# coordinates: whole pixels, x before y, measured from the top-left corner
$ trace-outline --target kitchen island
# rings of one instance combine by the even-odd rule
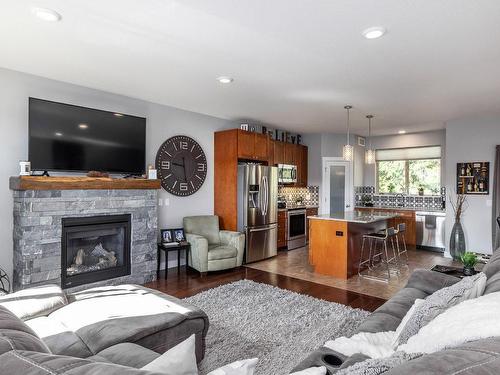
[[[348,211],[323,215],[309,216],[309,262],[314,267],[314,271],[321,274],[331,276],[342,279],[347,279],[357,274],[362,242],[362,238],[363,234],[373,233],[387,228],[393,219],[399,215],[392,213],[385,213],[381,212],[373,213],[369,213],[357,211]]]

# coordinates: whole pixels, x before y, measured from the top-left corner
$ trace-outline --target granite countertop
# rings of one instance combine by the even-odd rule
[[[447,211],[445,210],[428,208],[424,208],[402,207],[379,206],[368,207],[364,206],[357,206],[354,208],[369,209],[392,210],[409,211],[413,211],[434,212],[440,212],[444,213]]]
[[[378,213],[374,215],[353,211],[348,211],[346,212],[338,212],[324,215],[309,216],[308,219],[327,220],[338,221],[342,221],[354,223],[367,224],[389,219],[397,217],[397,214],[386,213]]]

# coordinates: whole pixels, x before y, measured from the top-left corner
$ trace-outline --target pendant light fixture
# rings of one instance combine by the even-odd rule
[[[366,117],[368,120],[368,126],[369,130],[368,135],[368,146],[365,152],[365,163],[368,164],[375,164],[375,151],[372,147],[371,130],[371,121],[374,116],[372,115],[367,115]]]
[[[353,147],[350,143],[350,111],[353,107],[351,105],[347,105],[343,108],[347,110],[347,141],[346,145],[343,146],[343,159],[346,161],[352,161],[353,159]]]

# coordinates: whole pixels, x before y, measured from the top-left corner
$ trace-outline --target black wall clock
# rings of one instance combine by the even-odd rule
[[[196,192],[202,185],[206,179],[207,171],[207,162],[205,154],[200,145],[193,139],[187,136],[180,135],[169,138],[161,145],[157,153],[156,160],[156,168],[158,172],[158,176],[164,189],[172,194],[179,196],[188,196]]]

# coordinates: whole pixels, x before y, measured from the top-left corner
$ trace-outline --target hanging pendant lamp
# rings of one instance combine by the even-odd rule
[[[371,132],[371,121],[374,116],[372,115],[367,115],[366,117],[368,120],[369,133],[368,134],[368,146],[365,152],[365,163],[368,164],[375,164],[376,155],[375,151],[372,147]]]
[[[353,107],[351,105],[347,105],[343,108],[347,110],[347,141],[346,145],[343,146],[343,159],[346,161],[352,161],[353,159],[353,154],[354,152],[353,147],[350,143],[350,111]]]

